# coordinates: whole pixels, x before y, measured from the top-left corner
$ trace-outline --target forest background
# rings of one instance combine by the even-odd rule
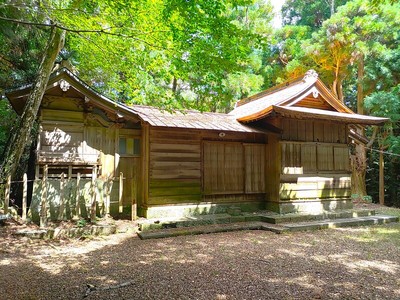
[[[366,137],[375,137],[373,144],[368,146],[366,170],[367,196],[377,203],[379,190],[378,173],[379,151],[384,151],[385,185],[385,204],[400,207],[400,7],[399,1],[368,0],[286,0],[281,9],[282,26],[274,26],[274,6],[267,0],[118,0],[57,0],[37,1],[3,0],[0,4],[0,95],[8,90],[37,81],[41,63],[56,30],[66,35],[63,47],[57,54],[56,66],[66,66],[96,90],[117,101],[129,104],[140,104],[157,106],[167,110],[182,109],[229,112],[238,100],[304,74],[308,69],[314,69],[337,97],[356,112],[391,118],[385,126],[367,130]],[[21,121],[15,114],[3,96],[0,102],[0,145],[1,161],[5,160],[8,146],[12,141],[11,133],[16,131]],[[14,178],[18,178],[26,170],[32,145],[28,142]],[[30,140],[35,141],[36,132],[33,127]]]

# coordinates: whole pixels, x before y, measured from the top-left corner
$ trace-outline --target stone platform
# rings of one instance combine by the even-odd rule
[[[233,216],[228,214],[219,214],[177,219],[155,219],[145,220],[139,223],[140,230],[138,234],[140,238],[146,239],[170,237],[184,235],[190,235],[212,233],[245,230],[267,230],[278,233],[307,230],[314,230],[354,226],[362,226],[382,224],[399,221],[398,217],[383,215],[376,215],[374,210],[369,210],[365,209],[357,210],[353,209],[319,214],[289,214],[281,215],[269,212],[245,213]]]

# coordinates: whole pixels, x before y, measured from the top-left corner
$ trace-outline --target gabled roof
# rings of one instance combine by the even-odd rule
[[[172,127],[194,129],[201,129],[225,131],[246,132],[260,132],[260,131],[240,123],[232,116],[220,113],[202,112],[194,110],[178,111],[170,112],[161,110],[155,107],[138,105],[132,105],[128,107],[132,112],[136,113],[142,120],[148,123],[152,126],[161,127]]]
[[[284,116],[298,118],[321,119],[335,120],[351,124],[376,125],[382,124],[388,120],[387,118],[379,118],[356,114],[337,99],[318,77],[318,75],[315,71],[311,70],[306,73],[304,77],[296,79],[242,100],[237,103],[235,109],[229,113],[241,122],[252,122],[269,116],[278,114]]]
[[[119,103],[104,96],[92,88],[69,70],[65,68],[61,68],[51,74],[48,84],[46,88],[46,93],[50,92],[68,97],[77,97],[78,95],[85,98],[85,101],[91,102],[96,105],[108,111],[112,111],[120,117],[129,116],[132,118],[136,118],[126,106],[119,104]],[[6,92],[6,95],[15,111],[19,114],[21,114],[23,110],[29,93],[32,88],[32,84]],[[62,89],[62,85],[65,84],[69,85],[66,93]]]
[[[136,105],[128,105],[114,101],[100,94],[66,68],[62,68],[51,75],[46,91],[63,95],[61,89],[62,81],[67,82],[71,87],[68,91],[69,95],[76,95],[79,93],[85,100],[94,104],[108,111],[114,112],[121,118],[128,118],[142,121],[156,127],[171,127],[193,129],[200,129],[239,132],[247,132],[260,133],[261,131],[241,123],[233,116],[226,114],[206,112],[201,112],[193,110],[171,112],[148,106]],[[33,85],[29,85],[7,92],[6,95],[14,109],[19,113],[22,113],[27,97]]]

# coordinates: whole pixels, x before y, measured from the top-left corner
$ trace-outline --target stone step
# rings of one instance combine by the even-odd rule
[[[384,215],[376,215],[372,216],[368,216],[349,218],[333,219],[329,219],[320,221],[316,221],[295,223],[287,223],[281,224],[283,227],[288,228],[288,231],[296,231],[315,230],[333,228],[337,228],[355,226],[360,226],[377,225],[400,221],[399,220],[399,217]]]
[[[194,235],[214,233],[227,232],[245,230],[255,230],[262,229],[263,223],[261,222],[242,222],[236,223],[206,225],[191,227],[186,227],[155,230],[151,231],[141,231],[136,234],[142,239],[156,239],[160,238],[173,237],[185,235]]]
[[[144,220],[141,222],[139,222],[139,229],[142,231],[161,229],[161,230],[166,229],[178,228],[187,227],[207,225],[222,224],[243,222],[260,221],[261,217],[257,215],[235,215],[233,216],[229,214],[217,214],[213,215],[202,215],[193,217],[189,217],[177,219],[170,218],[150,219]]]
[[[139,223],[139,229],[142,231],[161,229],[177,228],[207,225],[232,223],[243,222],[255,222],[259,221],[274,224],[291,223],[295,223],[309,221],[316,221],[328,219],[355,218],[353,217],[374,216],[376,211],[363,209],[364,210],[349,210],[334,212],[328,212],[321,214],[287,214],[283,215],[267,213],[243,213],[239,215],[224,214],[202,215],[191,217],[179,218],[181,219],[171,218],[147,219]]]
[[[300,231],[315,230],[354,226],[360,226],[384,224],[399,221],[399,217],[383,215],[375,215],[373,216],[367,216],[350,218],[332,219],[328,219],[320,221],[313,221],[294,223],[290,223],[274,224],[257,221],[251,221],[236,223],[203,225],[199,226],[174,228],[143,231],[137,233],[141,239],[154,239],[172,237],[187,235],[194,235],[225,232],[245,230],[264,230],[271,231],[275,233],[279,233]]]
[[[371,216],[375,215],[375,211],[368,209],[361,209],[355,210],[347,210],[332,212],[327,212],[320,214],[302,214],[298,213],[278,215],[273,215],[261,216],[261,221],[274,224],[289,223],[294,223],[310,221],[316,221],[330,219],[338,219],[353,218]]]

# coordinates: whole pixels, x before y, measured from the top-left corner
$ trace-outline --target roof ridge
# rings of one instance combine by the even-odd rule
[[[304,77],[305,76],[300,76],[293,79],[289,80],[288,80],[278,85],[272,87],[266,90],[260,92],[256,94],[243,99],[237,101],[235,107],[239,107],[243,105],[257,100],[263,97],[274,93],[284,89],[291,85],[292,85],[301,81],[303,81]]]

